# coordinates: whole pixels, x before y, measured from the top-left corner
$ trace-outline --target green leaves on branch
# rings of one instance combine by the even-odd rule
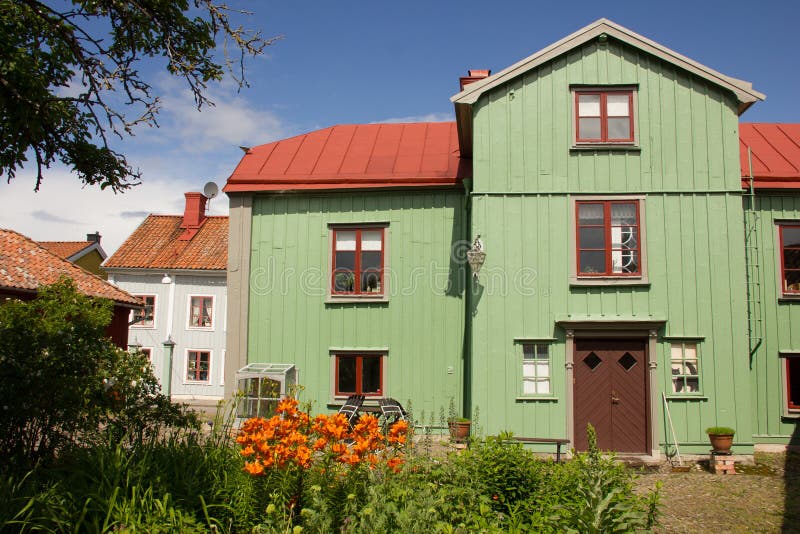
[[[234,24],[230,17],[249,13],[207,0],[138,0],[74,0],[70,3],[39,0],[0,0],[0,174],[10,181],[32,156],[37,166],[36,191],[42,185],[44,169],[57,160],[70,167],[83,183],[121,192],[139,183],[140,173],[131,167],[124,156],[109,147],[108,134],[132,135],[133,127],[141,123],[157,127],[156,117],[160,103],[150,84],[138,69],[145,58],[163,58],[169,73],[186,81],[198,107],[212,104],[205,93],[208,82],[221,80],[227,72],[240,87],[247,85],[244,76],[244,59],[261,53],[273,40]],[[220,36],[225,53],[223,59],[217,59],[215,52]],[[227,55],[231,49],[237,52],[234,57]]]

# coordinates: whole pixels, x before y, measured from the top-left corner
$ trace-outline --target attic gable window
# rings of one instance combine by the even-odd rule
[[[634,100],[635,92],[633,88],[595,89],[574,88],[575,143],[579,145],[584,144],[634,144],[636,140],[634,118]]]

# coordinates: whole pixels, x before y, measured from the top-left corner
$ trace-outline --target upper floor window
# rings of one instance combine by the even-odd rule
[[[350,296],[380,296],[385,294],[385,227],[342,227],[334,228],[332,238],[333,242],[331,283],[332,295],[339,296],[343,295]]]
[[[800,223],[796,224],[785,224],[779,225],[779,233],[781,256],[781,269],[782,293],[789,295],[800,295]]]
[[[134,295],[144,301],[145,305],[143,309],[136,309],[131,312],[130,325],[136,327],[146,327],[150,328],[154,327],[155,322],[154,320],[156,295]]]
[[[335,395],[340,396],[359,394],[370,396],[379,396],[383,394],[383,353],[337,353],[335,357]]]
[[[212,296],[190,296],[189,325],[190,328],[212,328],[213,308],[214,300]]]
[[[575,89],[575,140],[577,144],[590,143],[634,143],[635,139],[633,110],[634,106],[634,89],[615,89],[611,90],[589,89]]]
[[[640,204],[638,200],[578,200],[576,204],[576,243],[577,275],[581,277],[602,276],[622,277],[631,276],[641,276],[642,270],[640,235]]]
[[[794,416],[800,415],[800,354],[795,353],[781,354],[783,362],[784,394],[785,401],[784,410],[784,414]]]

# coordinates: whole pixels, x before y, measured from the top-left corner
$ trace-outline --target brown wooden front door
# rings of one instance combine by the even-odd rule
[[[583,451],[588,448],[586,428],[589,422],[597,430],[599,449],[629,453],[649,453],[649,412],[647,388],[646,340],[576,340],[574,366],[574,433],[576,450]]]

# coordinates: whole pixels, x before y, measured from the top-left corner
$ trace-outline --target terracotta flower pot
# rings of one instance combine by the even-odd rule
[[[471,421],[451,421],[453,422],[448,422],[448,426],[451,438],[454,442],[461,443],[465,442],[470,435]]]
[[[709,434],[709,437],[713,451],[717,453],[726,453],[730,452],[732,445],[734,434]]]

